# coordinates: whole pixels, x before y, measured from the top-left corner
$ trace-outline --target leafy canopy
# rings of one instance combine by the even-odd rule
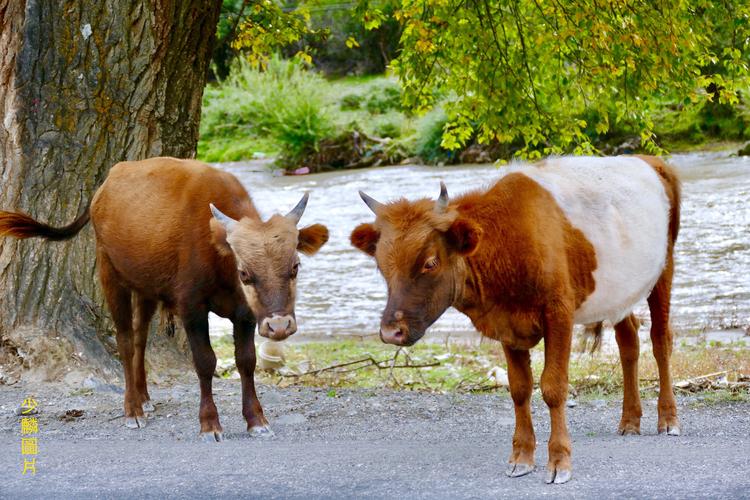
[[[300,41],[303,35],[314,32],[310,26],[310,13],[305,3],[301,2],[296,8],[284,8],[281,3],[274,0],[258,0],[252,1],[244,0],[246,4],[250,4],[249,11],[238,27],[238,33],[232,43],[232,47],[237,50],[242,50],[248,60],[253,66],[260,67],[264,66],[274,52]],[[296,53],[297,58],[309,64],[312,57],[305,51],[300,51]]]
[[[394,63],[410,105],[418,108],[431,106],[441,94],[447,96],[445,106],[449,119],[443,138],[443,147],[457,148],[477,132],[480,142],[522,143],[521,155],[532,157],[569,151],[586,154],[594,149],[585,130],[593,126],[598,134],[606,134],[612,121],[633,123],[647,149],[656,150],[649,112],[658,101],[676,100],[688,106],[715,99],[723,103],[737,104],[739,91],[748,85],[748,45],[750,8],[746,2],[678,0],[403,0],[403,9],[397,14],[404,25],[401,56]],[[582,117],[584,111],[596,123],[588,123]]]
[[[521,156],[532,157],[563,152],[592,153],[591,134],[605,135],[613,123],[628,124],[640,131],[643,146],[657,152],[650,116],[656,104],[670,102],[685,107],[704,105],[708,101],[735,106],[750,81],[750,2],[727,0],[402,0],[393,14],[402,25],[401,53],[391,64],[403,84],[405,104],[421,111],[440,102],[448,114],[441,145],[454,150],[476,136],[479,141],[519,145]],[[275,47],[295,41],[306,26],[307,15],[304,6],[288,13],[271,0],[253,4],[258,20],[245,26],[236,42],[239,47],[250,47],[250,57],[259,61]],[[383,1],[358,0],[357,7],[367,29],[376,29],[387,19]]]

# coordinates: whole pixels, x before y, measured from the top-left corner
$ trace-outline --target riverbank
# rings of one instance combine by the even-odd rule
[[[270,362],[260,359],[260,366],[270,365],[270,371],[259,370],[258,379],[266,384],[285,387],[302,385],[323,388],[333,392],[343,389],[389,389],[444,393],[471,393],[507,391],[508,385],[506,363],[500,343],[489,340],[481,343],[456,341],[440,344],[423,342],[411,347],[399,349],[376,340],[350,340],[330,342],[276,343]],[[727,344],[715,342],[690,345],[677,343],[671,360],[674,385],[678,394],[693,395],[716,401],[750,401],[750,336]],[[579,338],[570,362],[570,390],[572,400],[618,399],[622,393],[622,372],[616,345],[591,354]],[[643,397],[655,397],[658,393],[658,371],[649,343],[644,343],[639,363],[639,376]],[[218,374],[223,378],[239,379],[234,363],[233,342],[228,336],[212,340],[219,362]],[[532,350],[532,368],[537,383],[544,367],[543,342]],[[283,361],[276,359],[283,352]],[[260,348],[259,357],[265,357]]]

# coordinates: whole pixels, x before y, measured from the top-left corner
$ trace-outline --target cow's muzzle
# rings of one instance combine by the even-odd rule
[[[408,326],[400,322],[392,325],[381,325],[380,332],[380,338],[385,343],[403,346],[409,346],[415,343],[416,339],[412,340],[409,335],[409,330]]]
[[[259,327],[259,334],[264,337],[268,338],[272,340],[279,341],[286,339],[297,331],[296,319],[291,315],[284,315],[274,314],[269,317],[264,318]]]

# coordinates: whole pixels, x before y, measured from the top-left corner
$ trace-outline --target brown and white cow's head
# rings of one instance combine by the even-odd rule
[[[284,216],[276,214],[264,222],[259,219],[243,218],[237,222],[211,205],[212,214],[211,227],[214,244],[224,251],[231,251],[234,255],[243,292],[258,323],[259,335],[275,340],[283,340],[297,331],[294,308],[296,295],[296,279],[300,264],[298,252],[313,256],[328,240],[328,229],[319,223],[299,229],[297,225],[305,210],[309,195],[305,194],[296,207]]]
[[[441,192],[437,201],[426,199],[411,201],[403,199],[387,204],[380,203],[361,191],[361,197],[376,216],[374,223],[364,223],[355,228],[350,237],[352,244],[363,252],[375,257],[378,268],[386,280],[388,291],[388,301],[381,320],[380,335],[384,342],[399,345],[412,345],[424,335],[426,329],[440,317],[445,310],[453,304],[461,288],[465,257],[475,252],[482,233],[481,228],[471,221],[459,217],[457,211],[449,206],[446,187],[441,182]]]

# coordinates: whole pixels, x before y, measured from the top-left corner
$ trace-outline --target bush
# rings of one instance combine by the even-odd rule
[[[360,105],[363,97],[358,94],[347,94],[341,98],[339,105],[342,110],[356,110],[360,109]]]
[[[442,148],[441,143],[445,126],[448,120],[446,113],[442,108],[438,107],[427,113],[423,116],[417,128],[416,149],[416,153],[426,164],[451,163],[456,159],[457,151],[450,151]]]
[[[367,99],[366,106],[367,111],[373,114],[382,114],[392,110],[401,110],[401,90],[399,85],[390,81],[386,81],[382,87],[371,87],[372,91],[370,95]]]
[[[243,148],[219,148],[219,152],[204,146],[201,150],[212,153],[201,158],[208,161],[229,161],[250,157],[253,153],[250,139],[255,138],[267,144],[264,138],[269,138],[276,142],[281,150],[281,157],[287,161],[292,161],[316,149],[321,139],[331,134],[333,130],[333,124],[327,112],[324,91],[325,80],[315,73],[308,71],[298,62],[273,58],[264,71],[257,70],[244,60],[237,59],[228,79],[217,86],[206,90],[204,97],[204,111],[201,126],[201,138],[203,142],[221,143],[223,139],[232,139],[249,144]]]
[[[375,135],[382,138],[398,138],[402,135],[402,131],[404,119],[402,114],[393,112],[388,114],[379,116],[372,125],[372,130]]]

